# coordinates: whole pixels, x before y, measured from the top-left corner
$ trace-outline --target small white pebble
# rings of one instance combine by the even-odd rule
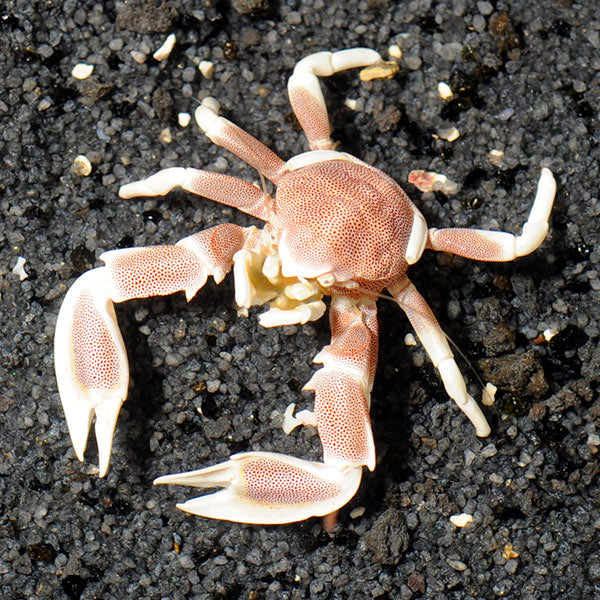
[[[176,37],[174,33],[168,35],[164,42],[158,50],[153,54],[153,58],[158,61],[163,61],[167,59],[172,51],[174,47],[176,41]]]
[[[404,342],[406,346],[416,346],[417,342],[413,334],[409,333],[405,335]]]
[[[84,155],[78,155],[74,160],[71,167],[71,171],[76,175],[81,176],[89,176],[92,171],[92,166],[88,158]]]
[[[136,50],[131,50],[130,54],[134,61],[140,64],[144,64],[146,60],[146,54]]]
[[[26,260],[23,256],[19,256],[15,265],[12,269],[12,273],[18,276],[21,282],[29,276],[25,271],[24,266],[26,264]]]
[[[469,514],[465,513],[460,514],[452,515],[449,519],[451,523],[457,527],[461,528],[467,526],[468,524],[473,523],[473,516]]]
[[[83,63],[78,63],[72,68],[71,75],[75,78],[79,80],[83,80],[88,78],[92,74],[94,69],[94,65]]]
[[[365,507],[361,506],[355,508],[351,511],[350,516],[353,520],[360,517],[365,513],[366,509]]]
[[[185,112],[182,112],[178,113],[178,122],[181,127],[186,127],[190,124],[191,120],[191,116],[189,113]]]
[[[489,152],[488,159],[492,165],[499,165],[503,163],[504,159],[504,152],[501,150],[494,149]]]
[[[401,59],[402,57],[402,49],[396,44],[391,44],[388,49],[388,53],[391,58],[397,59]]]
[[[214,71],[214,64],[210,61],[203,60],[199,63],[198,68],[203,76],[207,79],[211,79],[213,75]]]
[[[552,338],[558,334],[558,330],[557,330],[553,328],[549,328],[545,330],[542,334],[544,338],[547,342],[550,342]]]
[[[488,381],[483,391],[482,398],[482,404],[486,406],[493,406],[495,401],[495,395],[497,391],[497,387]]]
[[[438,131],[439,137],[447,141],[452,142],[459,138],[460,134],[459,130],[455,127],[451,127],[447,128],[443,128]]]
[[[439,82],[438,85],[438,93],[442,99],[447,101],[451,99],[453,95],[453,93],[450,87],[447,83],[443,82]]]
[[[172,136],[169,128],[165,128],[160,132],[159,136],[159,140],[162,142],[167,143],[171,143],[172,141]]]
[[[351,110],[356,110],[357,104],[357,100],[348,98],[344,100],[344,105]]]

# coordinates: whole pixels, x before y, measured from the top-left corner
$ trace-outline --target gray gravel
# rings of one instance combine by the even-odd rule
[[[444,0],[415,2],[306,0],[213,2],[41,2],[8,0],[0,11],[0,239],[1,349],[0,374],[0,598],[242,599],[451,598],[587,599],[600,597],[598,449],[599,445],[599,193],[600,19],[596,3]],[[278,527],[255,527],[194,518],[175,510],[174,503],[191,496],[185,488],[151,487],[154,476],[214,464],[243,449],[277,450],[318,460],[319,439],[307,429],[285,436],[280,427],[282,412],[291,401],[310,407],[312,397],[301,389],[315,368],[310,361],[329,336],[326,320],[303,327],[263,330],[253,314],[237,319],[231,281],[207,285],[189,305],[181,295],[117,307],[132,366],[132,389],[119,421],[109,476],[101,481],[93,474],[97,454],[93,440],[82,464],[74,456],[59,403],[52,361],[53,327],[66,288],[108,248],[171,242],[220,222],[251,223],[249,216],[176,191],[164,199],[119,200],[117,186],[169,166],[200,166],[256,180],[256,173],[210,142],[194,127],[179,127],[176,113],[195,110],[197,98],[210,93],[221,101],[224,114],[286,158],[306,149],[286,98],[285,83],[296,61],[311,52],[363,45],[386,53],[393,42],[404,50],[395,79],[361,84],[355,71],[326,81],[335,137],[346,150],[385,170],[406,188],[431,224],[519,230],[530,206],[540,166],[550,166],[560,184],[549,238],[536,254],[508,265],[476,263],[428,253],[410,273],[451,337],[485,380],[494,378],[499,388],[496,405],[487,411],[494,433],[482,441],[450,401],[419,346],[405,347],[408,322],[392,304],[381,305],[382,345],[372,410],[379,468],[365,475],[357,496],[343,509],[334,535],[324,534],[319,519]],[[455,196],[424,195],[405,182],[411,169],[435,169],[463,186]],[[173,31],[179,41],[169,59],[158,64],[151,55]],[[88,178],[72,173],[72,163],[78,154],[86,154],[94,168]],[[91,78],[79,82],[69,74],[78,61],[95,65]],[[459,98],[444,104],[436,91],[439,81],[449,82]],[[448,519],[461,511],[474,515],[473,525],[459,530]],[[195,66],[200,59],[214,62],[214,78],[205,80]],[[461,136],[451,144],[435,135],[454,125]],[[26,258],[27,280],[11,273],[19,255]],[[346,98],[359,100],[357,112],[343,106]],[[539,337],[546,329],[558,332],[549,343]],[[480,394],[475,376],[469,373],[473,393]],[[504,151],[501,163],[490,151]]]

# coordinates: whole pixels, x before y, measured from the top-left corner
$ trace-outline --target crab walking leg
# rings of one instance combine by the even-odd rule
[[[200,128],[212,142],[225,148],[259,171],[262,175],[277,184],[278,174],[285,164],[283,160],[258,140],[228,120],[218,115],[220,106],[217,100],[211,97],[206,97],[195,111],[195,119]]]
[[[238,178],[218,173],[190,168],[173,167],[158,172],[145,179],[124,185],[119,190],[119,196],[123,198],[130,198],[142,196],[164,196],[175,188],[179,187],[194,194],[238,209],[246,213],[263,220],[267,220],[273,202],[270,196],[252,184]]]
[[[300,521],[313,516],[324,516],[335,512],[355,495],[361,480],[362,468],[347,467],[341,470],[316,462],[312,462],[281,454],[266,452],[248,452],[231,456],[229,461],[196,471],[163,476],[154,480],[154,484],[172,484],[203,488],[223,487],[221,491],[192,499],[176,506],[180,509],[196,515],[215,519],[254,524],[280,524]]]
[[[428,249],[448,252],[471,259],[485,261],[511,261],[519,257],[527,255],[537,249],[546,237],[549,227],[548,223],[556,191],[556,182],[550,170],[543,167],[538,184],[536,196],[528,218],[523,227],[522,234],[518,236],[505,232],[455,228],[443,229],[439,230],[434,228],[429,229],[429,236]]]
[[[294,71],[288,82],[288,93],[292,107],[307,137],[310,150],[333,149],[333,143],[330,138],[331,130],[325,100],[317,76],[330,76],[341,71],[353,68],[368,66],[378,62],[383,62],[381,56],[373,50],[364,48],[354,48],[335,52],[320,52],[307,56],[296,64]]]
[[[376,365],[378,347],[376,310],[375,303],[369,299],[357,301],[344,296],[333,296],[330,311],[332,342],[318,353],[313,362],[323,364],[323,368],[317,371],[303,389],[315,390],[314,413],[305,410],[292,417],[294,405],[290,405],[286,411],[284,421],[284,431],[289,434],[298,424],[316,426],[323,446],[325,464],[339,468],[365,465],[372,471],[375,467],[375,451],[369,416],[370,397]]]
[[[129,378],[127,356],[112,303],[127,300],[184,291],[188,300],[202,287],[210,274],[220,283],[233,264],[233,256],[243,245],[246,238],[254,232],[254,228],[245,229],[232,224],[218,226],[183,239],[175,245],[156,246],[109,251],[100,256],[107,266],[88,271],[79,277],[67,293],[58,315],[55,337],[55,365],[59,391],[73,445],[78,458],[82,461],[90,428],[94,418],[99,458],[99,476],[105,476],[109,466],[113,436],[119,411],[126,398]]]
[[[396,301],[406,314],[423,346],[437,369],[444,384],[446,391],[472,423],[478,437],[487,437],[490,432],[489,424],[475,400],[468,394],[464,379],[457,365],[444,333],[428,305],[412,283],[407,279],[402,282],[390,288],[390,292]]]

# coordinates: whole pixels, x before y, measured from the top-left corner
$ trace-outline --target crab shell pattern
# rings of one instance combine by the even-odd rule
[[[128,387],[128,361],[112,303],[183,291],[189,301],[211,275],[218,284],[233,267],[236,302],[242,315],[252,306],[268,304],[268,310],[259,316],[264,327],[300,324],[320,318],[327,310],[322,297],[330,296],[331,342],[313,360],[322,366],[304,387],[315,393],[314,412],[305,410],[293,416],[294,404],[285,411],[284,430],[288,433],[299,424],[316,427],[323,447],[323,464],[276,453],[248,452],[234,455],[226,462],[194,472],[159,477],[154,483],[179,484],[203,488],[224,488],[177,505],[183,510],[206,517],[249,523],[275,524],[334,514],[356,494],[364,466],[374,470],[376,460],[369,416],[370,399],[378,352],[377,298],[386,293],[403,309],[439,374],[447,392],[474,425],[477,436],[488,436],[490,427],[477,404],[468,393],[445,336],[426,302],[406,276],[407,267],[417,262],[425,248],[483,261],[509,261],[534,251],[545,239],[556,187],[551,171],[542,169],[535,200],[521,235],[481,230],[428,228],[422,215],[393,178],[353,156],[334,150],[326,107],[317,77],[356,67],[382,66],[381,56],[371,49],[357,48],[334,52],[320,52],[301,59],[287,83],[291,105],[308,139],[310,150],[285,162],[263,144],[218,114],[219,104],[207,97],[194,113],[199,126],[211,140],[239,157],[278,187],[274,198],[251,183],[223,174],[187,168],[170,168],[120,188],[121,198],[164,195],[176,187],[238,209],[266,223],[262,229],[223,223],[172,244],[110,251],[100,256],[106,265],[80,275],[66,295],[57,320],[55,343],[56,373],[60,395],[76,456],[82,461],[91,424],[95,421],[100,477],[107,473],[116,421]]]

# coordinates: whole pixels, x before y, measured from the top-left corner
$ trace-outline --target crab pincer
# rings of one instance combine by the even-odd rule
[[[266,452],[247,452],[233,455],[228,461],[200,470],[163,476],[155,479],[154,484],[174,484],[200,488],[225,488],[220,491],[195,498],[176,505],[183,511],[209,518],[255,524],[279,524],[303,520],[313,516],[325,516],[335,512],[349,501],[355,494],[361,481],[362,471],[361,467],[347,467],[342,469],[281,454]]]

